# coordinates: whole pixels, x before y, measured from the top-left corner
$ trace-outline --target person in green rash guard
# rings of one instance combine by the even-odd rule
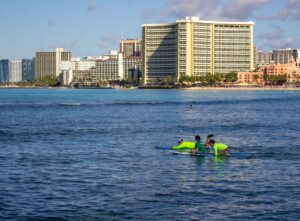
[[[214,154],[215,156],[219,156],[220,155],[225,156],[229,155],[229,147],[225,144],[220,143],[216,143],[214,140],[210,140],[209,143],[209,145],[213,147],[214,149]]]
[[[195,143],[196,141],[195,145],[195,149],[191,151],[191,154],[194,154],[198,152],[198,153],[203,154],[206,152],[206,148],[205,147],[202,143],[201,141],[201,137],[198,135],[196,135],[195,138]]]

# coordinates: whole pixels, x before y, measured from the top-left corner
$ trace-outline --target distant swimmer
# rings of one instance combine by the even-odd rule
[[[198,152],[202,154],[204,154],[206,152],[206,148],[205,147],[201,141],[201,137],[198,135],[196,135],[195,138],[195,149],[191,151],[192,154],[196,154]]]
[[[209,142],[209,146],[213,147],[214,149],[214,155],[216,156],[221,155],[225,156],[229,155],[229,149],[228,145],[220,143],[216,143],[214,140],[210,140]]]

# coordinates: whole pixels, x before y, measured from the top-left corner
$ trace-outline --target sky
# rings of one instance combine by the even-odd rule
[[[6,58],[11,60],[34,57],[35,51],[44,51],[53,50],[57,47],[62,47],[72,51],[74,57],[80,57],[105,54],[110,50],[118,50],[120,39],[133,38],[141,38],[141,25],[151,23],[172,22],[187,16],[197,16],[204,20],[243,21],[255,21],[254,33],[255,43],[259,50],[269,50],[283,48],[300,48],[300,25],[300,0],[0,0],[0,59]]]

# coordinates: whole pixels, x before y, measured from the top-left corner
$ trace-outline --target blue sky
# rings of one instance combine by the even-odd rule
[[[127,38],[141,38],[141,24],[147,23],[171,22],[186,16],[198,16],[204,20],[222,20],[255,21],[255,43],[259,49],[265,50],[290,47],[295,48],[300,48],[299,36],[300,32],[299,26],[300,16],[300,0],[0,0],[0,58],[17,59],[33,57],[36,50],[51,50],[57,47],[63,47],[72,51],[74,57],[81,57],[91,55],[100,55],[111,49],[118,49],[118,43],[122,37]]]

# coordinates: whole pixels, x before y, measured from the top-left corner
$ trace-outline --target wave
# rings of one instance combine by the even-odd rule
[[[263,103],[268,102],[268,104],[275,102],[276,103],[282,100],[286,102],[294,102],[299,100],[298,96],[293,98],[260,98],[244,100],[219,100],[197,101],[134,101],[130,100],[116,101],[104,101],[82,102],[18,102],[0,103],[0,108],[13,108],[22,107],[29,108],[52,107],[75,107],[110,106],[147,106],[147,105],[151,106],[155,105],[168,106],[178,106],[182,105],[186,106],[197,105],[225,105],[244,104],[259,103]]]

